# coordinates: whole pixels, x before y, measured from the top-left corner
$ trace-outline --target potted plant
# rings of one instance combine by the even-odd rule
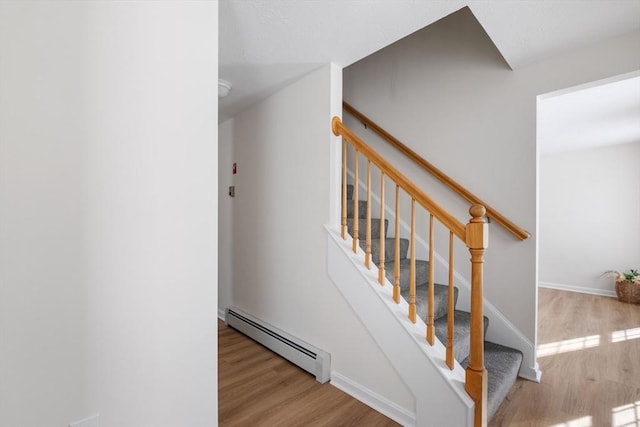
[[[640,272],[636,269],[630,269],[628,272],[608,271],[602,274],[615,278],[615,287],[618,300],[629,303],[640,304]]]

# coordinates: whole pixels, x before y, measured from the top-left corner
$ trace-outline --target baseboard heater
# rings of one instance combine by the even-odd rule
[[[226,324],[242,333],[308,372],[315,375],[317,381],[324,383],[330,380],[330,354],[311,345],[254,317],[235,308],[231,307],[226,309],[225,320]]]

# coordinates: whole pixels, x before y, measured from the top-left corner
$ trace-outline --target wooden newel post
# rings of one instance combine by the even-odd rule
[[[487,426],[487,387],[488,376],[484,364],[484,331],[483,308],[483,266],[485,250],[488,246],[488,226],[484,219],[487,210],[481,205],[475,205],[470,208],[469,212],[472,218],[466,226],[466,243],[471,255],[471,304],[470,349],[469,362],[466,372],[465,389],[475,402],[475,427]]]

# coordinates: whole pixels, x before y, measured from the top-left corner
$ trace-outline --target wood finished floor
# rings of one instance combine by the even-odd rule
[[[510,426],[519,427],[531,426],[584,427],[640,427],[640,305],[626,304],[611,298],[540,288],[539,293],[538,336],[538,361],[542,374],[540,385],[519,378],[491,422],[490,427]]]
[[[219,321],[218,326],[218,359],[219,427],[233,426],[237,427],[280,426],[292,427],[299,426],[367,426],[376,427],[399,426],[398,424],[338,389],[328,383],[321,384],[311,375]]]
[[[540,356],[537,360],[543,373],[540,385],[519,378],[488,427],[602,427],[640,427],[640,305],[625,304],[609,298],[540,288],[538,340]],[[398,426],[394,422],[327,383],[322,386],[311,376],[230,328],[219,321],[219,426]]]

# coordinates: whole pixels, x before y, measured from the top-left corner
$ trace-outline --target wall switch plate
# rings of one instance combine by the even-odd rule
[[[99,414],[96,414],[91,416],[75,422],[69,424],[69,427],[99,427]]]

